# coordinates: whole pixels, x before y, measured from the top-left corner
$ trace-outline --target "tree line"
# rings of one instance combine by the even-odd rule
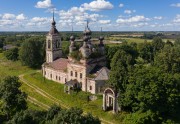
[[[146,42],[146,41],[142,44],[130,43],[132,44],[123,43],[122,45],[114,47],[107,47],[107,56],[109,67],[111,70],[110,74],[110,78],[108,82],[110,87],[112,87],[119,93],[118,100],[119,105],[123,111],[129,113],[124,119],[124,123],[139,124],[157,124],[164,123],[172,124],[179,123],[180,113],[180,39],[178,39],[173,43],[169,41],[163,42],[161,38],[155,37],[151,43]]]

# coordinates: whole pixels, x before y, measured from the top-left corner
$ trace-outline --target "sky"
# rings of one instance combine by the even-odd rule
[[[92,31],[100,31],[102,26],[103,31],[180,31],[180,0],[0,0],[0,31],[46,31],[50,30],[51,26],[53,11],[54,9],[55,16],[56,26],[59,31],[71,31],[73,26],[73,30],[80,31],[84,30],[86,24],[86,20],[89,20],[89,26]]]

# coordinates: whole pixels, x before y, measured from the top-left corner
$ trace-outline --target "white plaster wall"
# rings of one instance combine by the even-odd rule
[[[68,81],[70,80],[74,80],[75,79],[80,83],[81,81],[82,85],[82,91],[86,91],[86,70],[85,66],[77,64],[72,63],[68,63],[67,67],[69,67],[67,69]],[[75,76],[75,72],[77,72],[77,77]],[[71,75],[71,70],[73,73],[72,77]],[[80,78],[80,74],[82,74],[82,78]]]
[[[46,68],[48,67],[44,68],[44,72],[43,70],[44,74],[44,75],[47,79],[52,80],[59,83],[64,84],[65,84],[65,82],[67,79],[67,74],[64,72],[58,71],[60,70],[55,70],[51,68]]]

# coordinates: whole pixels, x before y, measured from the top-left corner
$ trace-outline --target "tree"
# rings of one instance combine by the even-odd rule
[[[176,39],[174,44],[176,45],[180,45],[180,38],[178,38]]]
[[[160,68],[166,72],[169,73],[180,73],[180,48],[179,46],[175,46],[173,47],[170,45],[165,45],[165,46],[157,55],[156,53],[155,60],[155,66],[159,67]]]
[[[46,112],[44,111],[30,110],[26,109],[28,110],[21,111],[16,113],[11,120],[8,121],[7,124],[41,124],[45,123],[45,120]]]
[[[127,81],[128,77],[128,72],[131,70],[134,63],[134,61],[133,57],[129,54],[125,52],[126,51],[119,49],[121,50],[118,50],[115,54],[112,59],[111,66],[111,70],[110,74],[109,81],[108,81],[110,85],[118,90],[120,90],[120,92],[124,92],[124,89],[126,86]]]
[[[98,118],[94,118],[93,116],[89,114],[84,116],[82,115],[83,111],[81,109],[75,108],[71,108],[67,110],[61,110],[55,118],[51,121],[49,121],[49,123],[58,124],[62,123],[75,124],[100,124],[100,120]]]
[[[176,116],[177,116],[180,109],[180,83],[178,78],[175,78],[175,76],[171,74],[165,73],[159,69],[154,67],[149,66],[151,67],[139,67],[135,69],[133,74],[129,79],[129,84],[127,84],[127,87],[124,93],[125,94],[120,94],[122,95],[120,103],[122,106],[126,106],[131,107],[133,112],[143,113],[149,111],[157,116],[156,120],[153,120],[157,123],[163,123],[161,122],[168,119],[172,119]]]
[[[17,61],[18,59],[19,54],[18,53],[19,49],[17,48],[13,48],[4,52],[5,56],[8,60]]]
[[[13,77],[9,76],[7,77],[1,81],[0,86],[0,98],[2,101],[1,111],[7,116],[7,119],[11,118],[15,113],[21,111],[21,110],[25,110],[27,107],[26,100],[27,96],[23,91],[22,93],[19,89],[21,85],[22,84],[18,81],[18,77]]]
[[[159,51],[163,48],[165,43],[164,43],[160,37],[155,37],[152,42],[152,44],[154,52],[155,53]]]
[[[147,62],[152,62],[153,60],[153,47],[150,43],[144,42],[140,48],[139,51],[139,56],[145,60]]]
[[[0,39],[0,48],[3,48],[4,43],[3,45],[3,41],[4,40]]]
[[[46,116],[46,120],[52,120],[61,110],[61,108],[56,105],[55,105],[51,106],[51,107],[47,112]]]
[[[42,64],[44,60],[43,55],[43,43],[40,39],[36,38],[29,38],[31,39],[27,39],[22,45],[20,49],[19,55],[20,57],[20,59],[23,65],[26,65],[32,67],[38,67],[42,65],[40,64]]]

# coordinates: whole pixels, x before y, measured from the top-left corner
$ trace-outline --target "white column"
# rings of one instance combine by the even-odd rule
[[[106,94],[104,92],[103,97],[103,110],[106,111]]]

